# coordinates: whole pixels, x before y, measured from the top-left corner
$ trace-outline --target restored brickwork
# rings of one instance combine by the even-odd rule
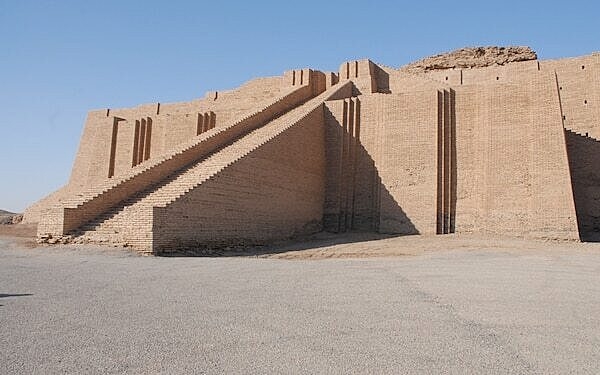
[[[365,195],[365,191],[371,193],[374,187],[366,185],[364,189],[356,189],[357,179],[365,179],[369,182],[374,182],[375,176],[367,170],[361,170],[361,165],[367,162],[368,155],[361,151],[360,136],[361,129],[360,122],[360,112],[361,104],[358,98],[347,99],[327,102],[325,109],[325,120],[326,142],[328,146],[326,150],[327,170],[327,185],[324,212],[324,225],[327,230],[336,232],[359,228],[374,229],[374,219],[373,215],[374,197]],[[359,205],[365,206],[366,210],[361,213]]]
[[[326,108],[327,154],[327,184],[324,223],[326,229],[333,231],[360,230],[377,230],[381,232],[409,234],[436,232],[437,213],[436,209],[437,197],[437,150],[438,122],[437,90],[397,95],[378,94],[340,101],[327,102]]]
[[[261,110],[245,118],[230,125],[213,129],[198,136],[172,150],[170,154],[164,154],[160,157],[141,164],[116,177],[106,179],[92,189],[87,190],[50,208],[48,213],[42,217],[38,226],[38,233],[42,235],[46,233],[66,233],[93,219],[110,208],[117,206],[131,195],[136,194],[148,188],[188,165],[209,155],[235,139],[254,129],[263,125],[286,111],[303,102],[312,95],[312,88],[308,86],[303,86],[292,91]]]
[[[348,83],[336,86],[310,101],[244,136],[238,138],[232,143],[207,157],[191,164],[159,182],[145,189],[121,199],[120,204],[93,216],[86,216],[87,223],[77,215],[77,209],[62,216],[66,219],[78,220],[78,224],[67,224],[73,228],[79,228],[73,234],[77,235],[78,240],[102,243],[116,243],[133,247],[142,250],[152,249],[163,252],[173,250],[173,242],[187,248],[193,244],[192,227],[197,231],[196,223],[187,221],[190,214],[184,215],[174,214],[168,216],[174,226],[180,227],[180,231],[174,229],[173,236],[167,236],[170,240],[166,242],[153,242],[154,214],[157,207],[166,207],[169,213],[171,203],[178,207],[180,199],[193,196],[190,191],[210,189],[216,176],[228,175],[243,160],[254,160],[251,156],[260,151],[275,139],[287,139],[288,129],[297,127],[304,128],[307,122],[319,125],[317,137],[314,147],[323,147],[322,110],[322,101],[340,95],[350,94],[352,85]],[[303,162],[308,161],[316,168],[323,169],[319,165],[324,163],[323,150],[310,157],[296,152],[293,157]],[[312,217],[308,228],[320,228],[320,219],[322,215],[323,198],[311,193],[319,203],[319,223],[315,223]],[[303,180],[308,181],[308,177],[302,175],[304,169],[301,164],[298,166],[288,165],[289,173],[298,175]],[[234,231],[231,237],[256,241],[267,232],[247,238]],[[262,184],[261,179],[253,179],[247,182],[256,189],[264,189],[267,185]],[[223,198],[234,199],[227,194],[228,189],[222,188],[216,194]],[[296,227],[292,232],[282,232],[281,238],[303,232]],[[175,236],[175,232],[181,233],[186,228],[191,242],[185,242],[185,236]],[[312,142],[313,138],[309,137],[297,144],[307,150],[305,142]],[[303,221],[303,227],[308,224],[302,219],[291,217],[290,222]],[[288,194],[281,197],[287,199],[295,199],[290,193],[293,189],[289,189]],[[297,146],[284,143],[286,149],[290,150]],[[164,212],[159,216],[167,226]],[[282,223],[284,219],[280,217],[274,223]],[[246,194],[241,198],[248,199],[250,195]],[[214,198],[214,203],[219,205],[218,199]],[[269,239],[277,237],[270,233]],[[92,222],[88,217],[96,218]],[[312,162],[316,157],[317,163]],[[100,206],[95,202],[94,207]],[[86,211],[80,211],[87,215]]]
[[[206,246],[261,243],[271,240],[291,237],[321,230],[325,184],[324,151],[323,107],[319,106],[305,116],[290,129],[272,137],[270,141],[243,157],[214,177],[192,190],[183,197],[163,207],[154,207],[154,249],[163,252]]]
[[[436,233],[437,171],[437,91],[426,91],[398,95],[390,95],[380,94],[363,101],[362,113],[364,117],[361,122],[364,128],[375,127],[376,138],[373,143],[365,142],[365,148],[373,156],[381,181],[379,192],[380,199],[379,208],[379,232],[413,234],[420,233],[427,234]]]
[[[498,234],[509,233],[533,237],[577,239],[577,231],[563,131],[557,94],[551,78],[548,74],[534,74],[523,84],[499,84],[492,86],[467,86],[456,89],[457,165],[457,177],[456,230],[460,232],[484,231]]]
[[[600,54],[595,54],[590,56],[568,59],[540,62],[541,69],[551,72],[555,72],[560,95],[561,103],[564,119],[564,127],[600,141]]]
[[[495,234],[571,240],[597,240],[600,236],[600,177],[597,166],[600,156],[600,55],[540,62],[529,48],[470,48],[455,62],[452,55],[440,55],[407,68],[395,69],[365,60],[351,60],[341,64],[339,72],[325,73],[310,69],[289,70],[280,77],[254,79],[234,90],[208,92],[203,98],[184,103],[155,103],[128,109],[91,111],[88,115],[70,180],[63,188],[28,208],[23,221],[38,222],[38,236],[43,240],[107,243],[130,246],[140,251],[158,253],[264,243],[325,230],[334,232],[369,231],[397,234],[491,233]]]

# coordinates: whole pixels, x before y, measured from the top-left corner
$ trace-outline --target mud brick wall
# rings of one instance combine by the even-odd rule
[[[172,174],[223,149],[252,130],[266,125],[294,108],[302,110],[304,102],[331,86],[344,87],[331,96],[299,126],[293,126],[188,193],[185,188],[181,198],[143,213],[155,227],[144,234],[166,251],[182,246],[262,242],[314,231],[321,227],[334,232],[358,230],[400,234],[474,232],[571,240],[596,236],[599,229],[597,146],[600,136],[600,53],[576,58],[544,61],[530,60],[497,66],[421,71],[397,70],[365,60],[344,61],[338,73],[324,73],[308,69],[290,70],[282,76],[254,79],[234,90],[208,92],[204,98],[181,103],[153,103],[127,109],[108,109],[89,112],[69,184],[27,209],[24,222],[35,222],[45,217],[38,230],[59,234],[82,226],[123,205],[132,196],[163,183]]]
[[[456,115],[457,183],[456,232],[485,232],[548,238],[576,239],[578,235],[564,138],[558,96],[552,74],[535,73],[521,83],[498,84],[456,87]]]
[[[325,115],[327,133],[327,184],[325,208],[326,229],[333,231],[360,230],[377,230],[384,233],[414,234],[436,232],[437,172],[437,91],[429,91],[398,95],[377,94],[360,96],[353,100],[327,102]],[[359,115],[355,115],[358,107]]]
[[[216,115],[216,126],[222,126],[242,119],[268,105],[278,97],[290,91],[292,87],[282,86],[282,77],[271,77],[252,80],[237,89],[218,93],[217,98],[207,98],[181,103],[154,103],[127,109],[107,109],[90,112],[87,118],[70,180],[73,187],[81,187],[92,186],[109,178],[109,167],[111,163],[111,155],[114,160],[114,170],[111,177],[127,173],[132,167],[136,122],[150,118],[152,123],[150,158],[161,156],[197,135],[198,114],[213,111]]]
[[[216,246],[258,243],[321,231],[325,184],[325,161],[323,107],[319,106],[297,124],[224,170],[214,178],[203,183],[180,199],[164,208],[154,208],[154,249],[166,252],[176,249],[195,248],[212,245]]]
[[[550,72],[555,72],[560,95],[565,128],[584,135],[600,140],[600,53],[595,55],[567,59],[543,61],[540,62],[541,69]]]

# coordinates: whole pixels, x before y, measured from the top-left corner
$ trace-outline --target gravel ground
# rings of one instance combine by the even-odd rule
[[[446,241],[437,239],[403,238],[322,246],[320,254],[351,254],[372,249],[395,249],[406,256],[289,260],[295,252],[256,257],[186,258],[141,257],[123,250],[86,246],[29,248],[12,238],[0,237],[0,374],[107,373],[433,373],[598,374],[600,370],[600,249],[599,244],[558,244],[522,241],[484,241],[451,237]],[[305,249],[311,259],[317,250]]]

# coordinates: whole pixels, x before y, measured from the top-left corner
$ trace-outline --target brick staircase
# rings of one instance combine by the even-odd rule
[[[201,134],[188,142],[180,146],[170,154],[152,159],[133,168],[128,173],[115,177],[93,187],[92,189],[81,191],[72,198],[60,202],[42,215],[38,228],[38,238],[51,237],[59,237],[72,231],[89,221],[97,217],[113,207],[118,206],[129,197],[150,187],[157,181],[161,181],[177,171],[204,158],[229,144],[234,140],[269,122],[275,118],[304,103],[313,97],[313,88],[307,85],[291,89],[268,106],[232,124],[218,127]]]
[[[323,102],[346,90],[351,91],[352,81],[334,86],[325,92],[302,105],[273,120],[266,125],[254,130],[200,161],[182,168],[162,180],[157,184],[150,185],[145,189],[132,195],[113,207],[68,233],[74,237],[73,242],[80,242],[107,243],[124,246],[129,246],[142,252],[152,252],[153,212],[154,207],[165,207],[177,200],[204,182],[212,178],[229,166],[283,133],[304,118],[312,114],[322,106]]]

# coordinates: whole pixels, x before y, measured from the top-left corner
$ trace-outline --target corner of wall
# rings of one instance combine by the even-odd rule
[[[371,61],[367,59],[361,60],[353,60],[342,63],[339,70],[339,81],[351,80],[355,83],[357,95],[374,93],[378,92],[377,66]]]

